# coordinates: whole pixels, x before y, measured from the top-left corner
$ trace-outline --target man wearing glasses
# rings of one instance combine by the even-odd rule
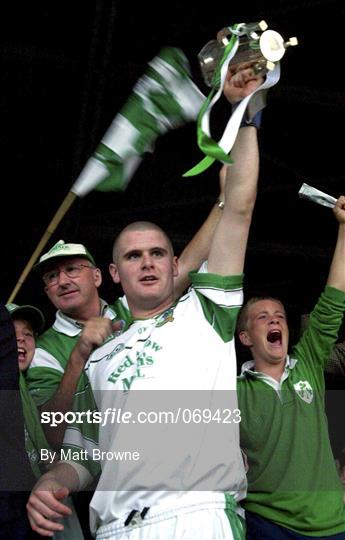
[[[37,341],[35,355],[27,375],[27,384],[36,404],[42,411],[61,413],[61,418],[73,408],[72,404],[83,410],[83,406],[73,400],[79,400],[88,382],[84,369],[85,363],[75,348],[82,331],[84,338],[98,333],[102,342],[110,334],[121,330],[129,315],[127,309],[119,298],[112,307],[100,298],[98,290],[102,282],[101,270],[96,266],[94,258],[84,245],[64,242],[60,240],[46,253],[42,255],[36,267],[41,272],[47,296],[57,309],[55,322]],[[180,255],[180,273],[173,281],[176,300],[189,285],[188,273],[199,266],[207,258],[213,232],[222,212],[223,193],[225,178],[220,175],[220,194],[207,219]],[[53,427],[48,424],[43,424],[47,439],[54,450],[60,450],[66,426],[62,420],[57,426]],[[103,323],[101,317],[110,321]]]
[[[31,393],[41,412],[48,411],[54,411],[64,413],[71,409],[74,394],[84,388],[87,383],[83,370],[84,364],[79,362],[77,355],[73,353],[73,349],[83,328],[87,331],[96,324],[93,319],[101,315],[109,321],[109,329],[116,317],[115,310],[108,306],[99,296],[98,289],[102,281],[101,273],[89,251],[81,244],[64,243],[61,239],[45,254],[41,257],[37,266],[41,272],[47,296],[58,310],[54,324],[37,340],[35,356],[28,372],[27,382]],[[62,443],[65,427],[64,422],[54,428],[47,424],[43,424],[48,441],[54,449],[59,450]]]

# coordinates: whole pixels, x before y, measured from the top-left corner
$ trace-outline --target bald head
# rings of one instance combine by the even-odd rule
[[[139,232],[150,231],[156,231],[162,234],[164,236],[172,256],[174,254],[172,245],[170,240],[164,230],[157,225],[151,222],[143,221],[137,221],[130,224],[123,229],[122,230],[115,239],[113,246],[113,253],[112,251],[113,262],[116,263],[118,262],[118,255],[119,251],[118,248],[120,244],[122,239],[126,233],[130,232],[134,232],[141,231]]]

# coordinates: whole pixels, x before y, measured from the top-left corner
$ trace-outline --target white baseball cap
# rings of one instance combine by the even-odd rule
[[[70,243],[66,243],[62,240],[59,240],[49,251],[41,256],[38,263],[35,265],[35,269],[39,267],[43,264],[56,258],[61,257],[82,257],[88,259],[92,264],[96,266],[96,264],[92,256],[85,246],[81,244]]]

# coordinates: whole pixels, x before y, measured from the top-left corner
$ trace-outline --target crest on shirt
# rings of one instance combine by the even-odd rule
[[[309,382],[307,381],[299,381],[293,385],[296,392],[301,399],[307,403],[310,404],[313,400],[314,395],[313,394],[313,390]]]
[[[173,308],[169,308],[162,314],[157,318],[156,327],[160,327],[167,323],[168,322],[173,322],[174,319],[173,314]]]

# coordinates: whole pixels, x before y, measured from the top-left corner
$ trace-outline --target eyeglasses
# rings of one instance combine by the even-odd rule
[[[63,267],[59,267],[43,274],[43,280],[46,286],[50,286],[54,285],[58,282],[61,271],[69,278],[73,279],[79,277],[81,273],[83,268],[93,268],[92,266],[79,263],[72,263],[74,264],[69,264]]]

